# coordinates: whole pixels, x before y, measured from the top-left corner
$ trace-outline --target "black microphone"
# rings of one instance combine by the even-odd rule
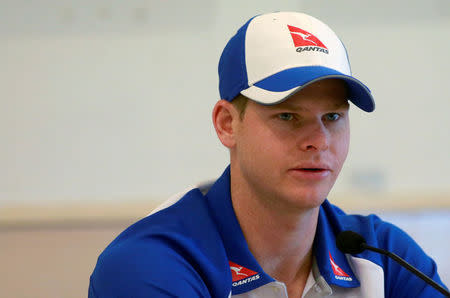
[[[367,249],[387,256],[394,260],[402,266],[420,278],[440,292],[446,296],[450,298],[450,292],[420,271],[401,258],[397,255],[386,250],[385,250],[367,245],[366,241],[363,236],[355,232],[351,231],[343,231],[337,235],[336,242],[337,247],[341,252],[351,254],[357,254],[362,252]]]

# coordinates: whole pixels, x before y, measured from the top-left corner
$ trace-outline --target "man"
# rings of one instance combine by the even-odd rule
[[[437,291],[386,257],[367,251],[354,255],[345,254],[338,250],[335,243],[337,234],[345,230],[352,230],[364,235],[368,244],[395,252],[439,283],[436,265],[409,236],[399,229],[373,216],[347,215],[326,200],[346,158],[349,144],[349,101],[366,112],[374,111],[374,103],[369,89],[351,75],[346,50],[333,31],[317,19],[301,13],[279,12],[254,17],[238,30],[224,49],[219,64],[219,87],[222,100],[217,102],[213,111],[213,122],[219,139],[230,151],[230,165],[215,183],[202,185],[172,198],[149,216],[131,226],[109,245],[100,257],[91,278],[89,297],[369,297],[440,297]]]

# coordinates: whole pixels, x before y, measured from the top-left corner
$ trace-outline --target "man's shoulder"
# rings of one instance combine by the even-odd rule
[[[431,260],[414,239],[406,232],[394,224],[384,220],[379,216],[375,214],[362,215],[360,214],[348,214],[330,203],[325,212],[332,222],[331,224],[336,227],[336,237],[339,232],[346,231],[352,231],[361,235],[368,245],[390,251],[411,262],[414,263],[418,260]],[[368,259],[381,266],[384,267],[392,260],[373,252],[365,251],[358,256],[363,258]]]
[[[170,294],[176,295],[182,293],[197,293],[199,297],[206,296],[212,286],[205,281],[205,276],[211,279],[221,279],[227,267],[227,259],[220,235],[208,210],[208,206],[200,189],[196,188],[180,195],[177,199],[171,198],[172,202],[157,210],[129,227],[118,236],[103,252],[100,256],[91,278],[91,285],[92,291],[103,292],[108,291],[125,293],[121,289],[133,289],[130,293],[137,297],[141,297],[137,293],[156,293],[161,294],[155,290],[169,289],[176,292]],[[104,297],[105,293],[99,296]]]
[[[412,239],[407,233],[395,225],[382,219],[379,215],[373,214],[364,215],[347,213],[335,205],[329,203],[326,207],[326,211],[327,217],[331,217],[336,222],[332,223],[338,226],[340,231],[349,230],[359,233],[365,238],[369,245],[380,245],[386,248],[391,244],[402,245],[405,241],[409,242]]]
[[[386,250],[397,255],[436,281],[442,284],[437,271],[437,267],[433,259],[429,257],[415,240],[406,232],[397,226],[385,220],[374,214],[367,215],[347,214],[340,209],[330,204],[328,205],[327,216],[331,216],[335,222],[339,227],[339,231],[350,230],[362,235],[366,241],[368,245]],[[386,256],[367,250],[359,254],[352,256],[358,258],[365,259],[380,266],[384,273],[385,288],[387,297],[397,297],[397,293],[405,293],[405,288],[411,293],[421,293],[411,295],[417,297],[428,297],[437,293],[424,282],[417,282],[417,279],[413,277],[412,273],[403,268],[394,261]]]
[[[214,220],[211,216],[207,203],[200,189],[194,188],[181,195],[175,201],[171,197],[172,202],[157,210],[151,213],[146,217],[133,224],[126,229],[115,239],[111,243],[100,256],[99,261],[102,260],[114,263],[126,258],[128,260],[133,259],[149,261],[156,260],[161,257],[166,258],[170,253],[179,254],[185,256],[189,255],[194,256],[198,254],[207,254],[216,247],[221,247],[221,239]]]
[[[135,244],[159,244],[169,246],[174,243],[162,240],[165,239],[195,241],[197,235],[200,235],[206,232],[215,230],[215,225],[210,215],[206,201],[199,188],[195,188],[170,198],[154,210],[147,216],[131,225],[120,234],[107,248],[107,250],[117,247],[119,248],[128,247]],[[180,239],[185,236],[188,239]]]
[[[168,208],[172,207],[176,207],[177,205],[184,204],[184,201],[189,201],[189,204],[192,204],[192,207],[197,204],[202,204],[206,203],[205,198],[205,194],[207,193],[214,183],[214,180],[208,180],[189,186],[183,190],[172,195],[150,212],[149,216],[157,213]],[[188,208],[188,210],[193,208]]]

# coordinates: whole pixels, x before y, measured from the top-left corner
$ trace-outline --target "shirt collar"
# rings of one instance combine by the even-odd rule
[[[314,243],[314,252],[320,272],[327,282],[327,283],[347,288],[359,287],[360,283],[353,272],[346,256],[346,255],[339,250],[336,245],[336,236],[343,228],[339,219],[339,215],[342,211],[339,210],[327,200],[325,200],[320,207],[318,222]]]
[[[235,295],[249,291],[275,280],[264,272],[250,251],[234,211],[231,200],[230,185],[230,169],[228,166],[223,174],[213,185],[206,195],[213,217],[217,223],[217,227],[222,238],[230,265],[233,280],[232,283],[232,294]]]
[[[232,286],[232,293],[234,295],[246,292],[276,280],[265,273],[250,251],[238,221],[231,202],[230,183],[230,167],[228,166],[219,179],[215,182],[206,195],[207,200],[218,229],[223,241],[227,255],[233,279]],[[341,228],[332,209],[332,205],[326,200],[320,208],[318,224],[314,244],[314,253],[316,257],[320,273],[328,283],[343,287],[358,287],[359,283],[352,271],[344,254],[336,248],[334,230]]]

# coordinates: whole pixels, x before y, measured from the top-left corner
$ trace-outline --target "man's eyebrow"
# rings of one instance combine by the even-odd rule
[[[295,110],[302,111],[308,110],[299,104],[294,103],[287,101],[285,101],[278,104],[269,106],[268,107],[272,109],[283,109],[297,111]],[[348,109],[350,105],[348,101],[343,101],[342,103],[330,104],[328,108],[326,109],[333,110]]]
[[[285,101],[285,102],[280,103],[275,105],[269,105],[268,107],[272,109],[278,109],[295,110],[305,110],[303,107],[297,104],[290,103]]]
[[[336,109],[348,109],[350,105],[348,100],[346,101],[345,101],[339,104],[335,104],[333,108]]]

